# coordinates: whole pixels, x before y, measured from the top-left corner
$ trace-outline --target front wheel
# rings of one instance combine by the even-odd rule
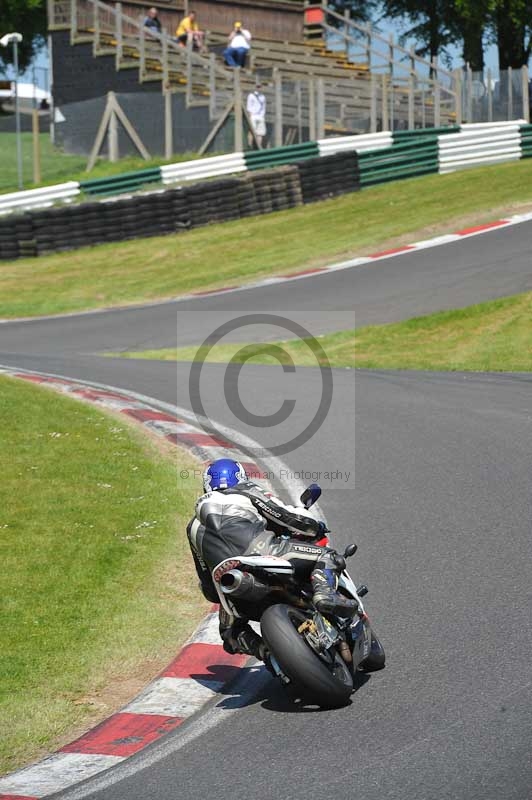
[[[264,639],[283,672],[304,695],[307,699],[325,708],[339,707],[347,703],[353,690],[353,680],[348,666],[338,653],[334,653],[334,661],[328,663],[318,655],[298,629],[302,623],[308,620],[308,616],[291,606],[280,604],[269,607],[261,618],[261,631]]]

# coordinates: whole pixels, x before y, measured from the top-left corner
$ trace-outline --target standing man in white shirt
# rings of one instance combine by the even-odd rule
[[[266,107],[266,101],[265,96],[262,92],[261,84],[257,83],[254,91],[249,93],[247,99],[246,108],[251,120],[256,142],[259,149],[262,149],[263,138],[266,134],[266,125],[265,121]],[[251,147],[253,143],[253,136],[250,131],[248,138],[249,144]]]
[[[234,25],[233,29],[229,36],[229,43],[223,54],[226,64],[231,67],[245,67],[246,57],[251,45],[251,36],[250,32],[242,27],[242,23],[237,21]]]

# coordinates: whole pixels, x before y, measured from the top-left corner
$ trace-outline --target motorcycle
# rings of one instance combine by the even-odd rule
[[[386,665],[384,648],[371,627],[361,599],[369,591],[364,584],[357,588],[346,569],[339,576],[338,591],[357,602],[358,609],[354,617],[344,618],[319,613],[312,602],[313,591],[310,583],[303,584],[295,578],[293,565],[288,560],[273,556],[250,555],[224,559],[211,573],[221,604],[230,615],[240,616],[239,607],[245,606],[246,618],[260,622],[261,634],[268,651],[268,659],[271,670],[284,686],[292,686],[305,699],[323,708],[333,708],[346,705],[354,689],[353,679],[357,670],[368,672],[380,670]],[[311,484],[301,496],[301,502],[307,508],[314,504],[322,492],[318,484]],[[350,544],[343,554],[346,560],[357,552],[357,545]]]

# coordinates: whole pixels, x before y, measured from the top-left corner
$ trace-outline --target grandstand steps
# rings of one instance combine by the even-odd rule
[[[309,127],[309,90],[323,92],[323,128],[327,133],[366,132],[377,84],[381,92],[383,75],[373,76],[367,63],[354,63],[343,50],[328,49],[322,39],[303,41],[282,41],[254,36],[247,69],[239,71],[243,96],[253,89],[258,77],[262,81],[267,98],[267,121],[271,127],[275,123],[273,86],[278,75],[282,90],[282,123],[289,136],[294,136],[293,132]],[[227,45],[227,32],[209,31],[205,42],[215,58],[199,54],[192,54],[169,38],[163,42],[144,32],[139,22],[119,13],[118,6],[106,6],[98,0],[69,0],[77,4],[74,24],[70,26],[54,24],[54,29],[69,29],[71,45],[92,43],[94,58],[114,56],[117,70],[138,70],[138,84],[159,83],[162,91],[185,93],[187,108],[208,108],[211,120],[216,121],[233,97],[234,71],[224,65],[222,53]],[[413,110],[430,125],[436,120],[431,96],[412,95],[411,88],[388,80],[387,89],[391,96],[389,112],[391,119],[404,128]],[[453,121],[452,117],[441,114],[441,125]],[[48,0],[52,5],[59,0]]]

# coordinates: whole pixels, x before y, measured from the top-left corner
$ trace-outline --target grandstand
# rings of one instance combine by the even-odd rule
[[[49,27],[52,40],[53,88],[55,106],[92,99],[109,91],[162,93],[183,96],[183,110],[202,109],[213,127],[235,95],[234,71],[224,65],[221,54],[234,18],[243,18],[254,35],[249,63],[240,73],[238,91],[246,94],[260,77],[267,97],[267,122],[275,134],[271,141],[277,145],[335,134],[360,133],[382,129],[436,126],[454,123],[459,115],[456,75],[425,61],[375,32],[321,5],[305,5],[297,0],[255,0],[202,1],[194,5],[206,36],[207,52],[198,54],[180,46],[171,38],[183,10],[159,5],[164,34],[160,37],[150,34],[141,26],[146,6],[131,0],[126,3],[107,3],[100,0],[48,0]],[[97,60],[108,66],[99,70]],[[84,62],[76,53],[84,53]]]

